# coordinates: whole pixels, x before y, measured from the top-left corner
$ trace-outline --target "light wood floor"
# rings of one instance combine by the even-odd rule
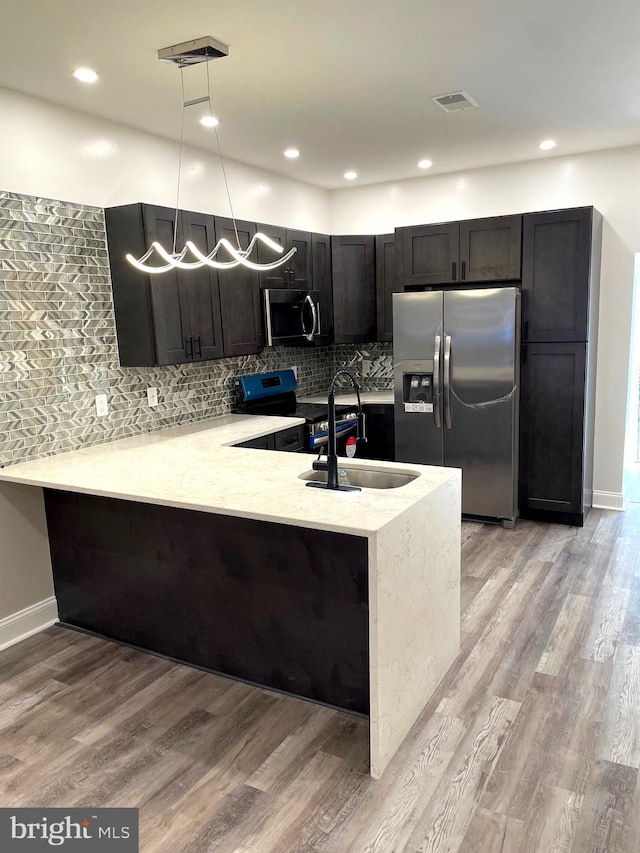
[[[56,627],[0,653],[0,806],[139,806],[142,851],[257,853],[447,851],[573,853],[638,853],[640,842],[640,504],[625,513],[591,511],[584,529],[521,522],[512,532],[485,525],[464,524],[462,653],[383,777],[375,783],[367,775],[367,724],[363,720],[220,678]]]

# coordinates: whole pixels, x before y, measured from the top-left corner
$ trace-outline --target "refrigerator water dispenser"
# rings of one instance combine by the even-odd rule
[[[412,363],[402,365],[404,411],[410,413],[432,413],[434,401],[434,385],[433,362],[424,362],[420,364]]]

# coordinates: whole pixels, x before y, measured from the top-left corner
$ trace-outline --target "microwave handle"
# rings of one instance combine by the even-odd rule
[[[307,293],[303,302],[304,303],[308,303],[311,309],[312,317],[312,325],[311,332],[307,332],[304,323],[304,316],[302,310],[300,315],[302,328],[302,333],[306,340],[312,342],[316,333],[317,321],[317,313],[315,304],[311,296]]]
[[[271,318],[271,307],[269,290],[267,288],[264,292],[265,310],[266,327],[267,337],[267,346],[273,346],[273,340]]]

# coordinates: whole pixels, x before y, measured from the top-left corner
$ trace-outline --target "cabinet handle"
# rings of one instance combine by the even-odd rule
[[[462,260],[461,265],[461,280],[465,280],[466,276],[466,262]]]
[[[525,321],[524,326],[524,339],[528,341],[529,327],[529,321]]]
[[[185,351],[187,358],[193,358],[193,337],[185,337]]]
[[[451,280],[454,281],[456,280],[457,266],[456,262],[454,260],[452,263]]]
[[[200,336],[196,336],[195,339],[194,339],[197,345],[198,349],[196,353],[194,354],[198,357],[202,357],[201,338]]]

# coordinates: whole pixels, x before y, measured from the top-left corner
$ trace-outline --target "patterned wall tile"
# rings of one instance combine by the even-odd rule
[[[371,371],[362,381],[367,390],[391,386],[391,346],[383,344],[314,348],[268,348],[256,355],[158,368],[123,368],[119,366],[103,213],[99,208],[0,191],[0,464],[8,464],[228,413],[234,405],[233,377],[297,365],[300,393],[312,394],[326,391],[334,370],[346,362],[360,375],[363,358],[371,360]],[[109,413],[105,418],[96,417],[95,394],[108,395]],[[147,407],[146,387],[158,387],[158,407]]]
[[[391,343],[371,343],[367,344],[343,344],[334,346],[334,360],[335,368],[345,366],[351,369],[361,381],[363,389],[373,391],[386,390],[393,387],[393,360]],[[363,371],[363,362],[368,362],[368,372]],[[348,386],[348,379],[343,383]]]

